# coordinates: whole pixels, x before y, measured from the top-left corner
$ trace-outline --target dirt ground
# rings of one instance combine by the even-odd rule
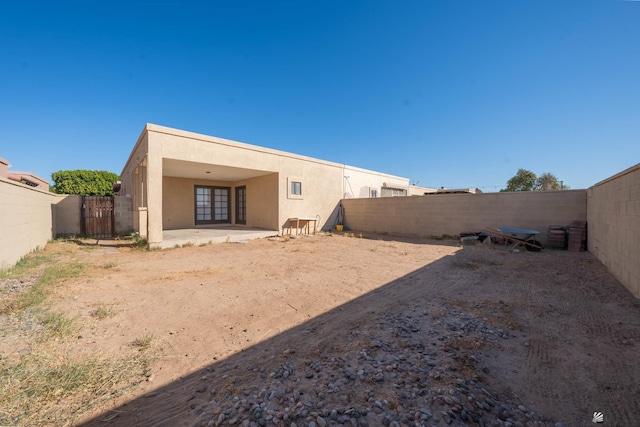
[[[54,309],[81,320],[78,342],[69,350],[78,354],[118,354],[132,351],[131,342],[146,336],[159,357],[146,377],[134,390],[76,421],[85,425],[212,425],[221,420],[212,405],[252,387],[259,389],[274,376],[250,376],[247,372],[278,372],[278,367],[310,365],[314,360],[356,360],[358,354],[367,354],[377,334],[394,327],[397,340],[404,336],[397,333],[401,315],[412,347],[404,346],[408,361],[414,348],[448,370],[422,378],[420,387],[436,392],[453,380],[478,382],[494,395],[514,400],[524,415],[534,412],[539,425],[591,425],[593,411],[603,412],[606,426],[640,426],[640,304],[591,254],[552,250],[511,252],[503,247],[461,246],[458,242],[415,240],[373,235],[355,236],[320,234],[312,237],[219,244],[147,252],[109,246],[84,246],[69,242],[49,245],[45,251],[64,252],[65,256],[91,265],[90,274],[64,284],[50,298]],[[397,396],[393,414],[413,409],[416,393],[402,404],[396,381],[368,380],[358,384],[355,378],[348,404],[374,407],[370,392]],[[485,425],[461,421],[454,405],[449,407],[437,396],[433,396],[459,425]],[[111,307],[113,315],[102,320],[90,315],[99,307]],[[487,425],[510,425],[487,409]],[[441,410],[443,426],[448,416]],[[330,403],[333,395],[322,397]]]

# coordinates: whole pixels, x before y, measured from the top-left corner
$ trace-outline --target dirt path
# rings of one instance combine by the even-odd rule
[[[55,308],[82,319],[81,344],[72,349],[79,354],[131,352],[131,342],[142,336],[153,336],[153,346],[160,356],[149,377],[134,394],[116,399],[110,407],[102,408],[87,425],[226,425],[267,421],[274,425],[323,425],[509,425],[591,425],[593,411],[603,411],[606,425],[633,426],[640,420],[640,362],[640,304],[590,254],[547,250],[540,253],[518,252],[431,241],[399,241],[323,235],[287,241],[260,240],[242,244],[220,244],[151,252],[109,251],[92,257],[92,252],[73,249],[69,255],[94,265],[91,277],[65,285],[53,298]],[[97,307],[112,306],[115,316],[100,320],[90,315]]]

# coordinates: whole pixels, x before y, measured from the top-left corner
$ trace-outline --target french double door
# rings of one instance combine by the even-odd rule
[[[230,206],[231,208],[230,187],[205,186],[195,186],[195,225],[208,224],[227,223],[231,223]]]

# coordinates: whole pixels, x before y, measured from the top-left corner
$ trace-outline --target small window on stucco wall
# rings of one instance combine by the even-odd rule
[[[303,199],[303,182],[301,178],[293,177],[289,177],[287,181],[288,189],[288,198],[293,199]]]

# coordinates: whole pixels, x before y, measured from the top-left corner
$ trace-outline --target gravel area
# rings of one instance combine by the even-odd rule
[[[373,319],[373,324],[346,331],[360,345],[350,351],[330,352],[320,357],[293,357],[297,351],[293,348],[286,349],[277,357],[279,364],[255,365],[209,368],[202,373],[200,382],[185,403],[189,408],[198,412],[201,420],[193,425],[214,426],[237,425],[250,427],[280,425],[312,427],[337,426],[464,426],[469,425],[492,426],[565,426],[526,407],[521,400],[493,389],[482,380],[489,373],[482,363],[483,355],[480,349],[486,346],[500,347],[501,342],[515,336],[511,331],[493,327],[482,320],[454,308],[440,306],[434,311],[414,306],[402,313],[384,313]],[[242,387],[217,388],[211,379],[217,375],[232,376],[238,370],[247,370],[253,378],[243,381]],[[310,340],[314,340],[314,331],[309,329],[302,332]],[[200,399],[199,394],[210,395],[210,401],[202,404]]]

